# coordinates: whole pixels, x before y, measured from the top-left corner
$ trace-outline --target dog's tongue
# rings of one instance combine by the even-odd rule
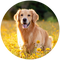
[[[23,28],[27,28],[27,24],[23,24]]]

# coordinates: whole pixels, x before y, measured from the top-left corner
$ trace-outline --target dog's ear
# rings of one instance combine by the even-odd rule
[[[33,18],[33,22],[35,22],[39,19],[39,15],[32,9],[31,10]]]
[[[20,19],[20,13],[21,11],[20,8],[14,16],[14,20],[16,21],[19,21]]]

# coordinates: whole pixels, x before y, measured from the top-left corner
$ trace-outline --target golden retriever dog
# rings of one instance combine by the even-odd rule
[[[50,48],[51,50],[52,46],[52,40],[53,40],[51,36],[49,36],[47,32],[43,29],[38,26],[37,27],[36,21],[39,19],[39,15],[32,9],[19,9],[15,15],[14,16],[14,20],[16,21],[17,27],[17,34],[18,40],[18,44],[21,50],[24,45],[26,49],[26,52],[30,53],[33,52],[33,51],[36,46],[37,42],[38,39],[40,42],[37,47],[37,48],[41,48],[43,50],[47,49],[45,48]],[[37,50],[36,49],[36,51],[37,51]]]

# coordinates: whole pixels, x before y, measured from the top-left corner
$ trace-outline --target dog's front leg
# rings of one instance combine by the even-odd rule
[[[27,53],[31,54],[33,51],[35,47],[35,45],[36,44],[32,43],[28,46],[27,47],[26,49]]]

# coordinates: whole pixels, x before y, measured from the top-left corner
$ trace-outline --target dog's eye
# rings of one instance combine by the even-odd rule
[[[28,16],[30,16],[29,14]]]
[[[20,15],[23,16],[23,14]]]

